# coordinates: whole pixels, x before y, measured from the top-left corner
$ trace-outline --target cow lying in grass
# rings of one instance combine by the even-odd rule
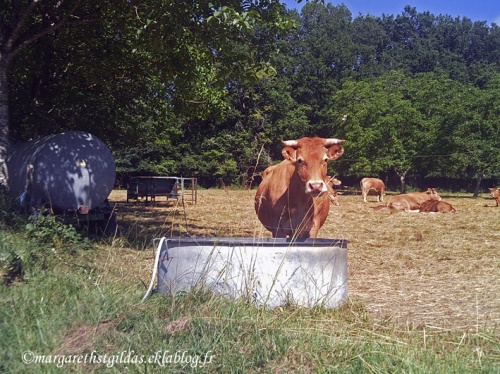
[[[493,197],[496,201],[496,206],[498,207],[500,204],[500,189],[498,188],[489,188],[491,197]]]
[[[419,211],[420,205],[424,202],[429,200],[433,200],[440,201],[441,199],[436,189],[432,188],[428,188],[428,190],[423,192],[419,192],[403,194],[397,195],[392,197],[387,201],[385,205],[381,206],[374,207],[375,210],[381,210],[388,209],[392,212],[399,211]]]
[[[420,206],[420,207],[419,211],[425,213],[437,212],[440,213],[455,213],[456,209],[449,203],[442,201],[432,200],[428,200],[423,202]]]

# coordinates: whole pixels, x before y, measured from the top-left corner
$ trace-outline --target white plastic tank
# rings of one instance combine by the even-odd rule
[[[10,192],[26,207],[39,207],[43,204],[47,204],[55,210],[76,210],[83,206],[94,209],[106,200],[113,188],[116,174],[114,159],[108,147],[97,137],[87,132],[79,131],[69,131],[18,144],[11,145],[7,160]]]

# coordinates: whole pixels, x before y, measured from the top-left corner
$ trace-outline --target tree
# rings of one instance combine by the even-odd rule
[[[405,96],[410,78],[397,71],[393,71],[375,80],[356,82],[350,79],[344,83],[341,90],[333,97],[334,109],[331,114],[338,125],[337,133],[340,137],[354,140],[346,145],[346,159],[353,159],[357,161],[349,165],[347,173],[357,175],[371,175],[393,171],[397,174],[400,180],[400,190],[404,193],[406,186],[406,178],[409,171],[415,169],[417,156],[423,153],[432,142],[429,138],[429,132],[422,120],[422,116],[415,108],[412,102]]]
[[[53,34],[65,26],[75,26],[98,21],[99,17],[109,4],[105,2],[84,2],[77,0],[43,2],[35,0],[29,1],[5,1],[1,2],[0,13],[0,163],[1,167],[0,174],[0,184],[7,184],[7,173],[5,161],[7,154],[9,134],[9,86],[8,81],[9,71],[15,59],[25,50],[39,40]]]
[[[291,58],[284,74],[290,79],[292,90],[292,97],[301,105],[308,105],[311,109],[308,114],[309,123],[316,127],[325,125],[330,97],[338,88],[343,75],[355,65],[355,57],[353,51],[351,24],[352,19],[350,11],[343,5],[338,6],[310,3],[303,6],[300,21],[300,27],[296,33],[291,35],[290,42],[294,45],[291,51]]]
[[[64,86],[66,101],[55,99],[57,83],[44,81],[52,90],[45,88],[44,103],[50,101],[57,109],[59,123],[65,122],[73,107],[67,105],[72,101],[83,107],[82,100],[95,109],[94,123],[103,125],[115,113],[123,114],[132,107],[137,115],[143,115],[155,129],[166,122],[151,122],[152,117],[170,118],[174,112],[209,117],[224,108],[225,86],[229,77],[237,76],[241,79],[255,79],[274,70],[267,64],[266,51],[260,50],[253,37],[253,29],[259,24],[277,34],[293,25],[284,14],[283,7],[278,0],[228,1],[137,1],[119,2],[90,0],[40,1],[3,0],[0,10],[0,159],[4,160],[7,152],[9,129],[8,78],[15,58],[30,65],[23,53],[36,53],[36,42],[44,40],[49,47],[41,64],[53,77],[62,72],[89,83],[93,76],[87,70],[100,73],[94,78],[97,95],[91,98],[80,95],[69,80]],[[82,26],[90,23],[102,33],[102,38],[95,38],[96,44],[81,42],[77,48],[64,48],[75,39],[89,40],[93,30],[61,32],[68,26]],[[118,47],[109,59],[91,59],[89,65],[73,60],[77,54],[97,57],[93,45],[101,46],[110,41],[109,48]],[[135,133],[133,125],[113,124],[108,126],[116,132]],[[113,101],[117,86],[130,95],[124,94],[119,101]],[[142,112],[150,103],[154,103],[154,110]],[[2,161],[3,184],[6,182],[6,170]],[[117,84],[117,77],[123,77],[122,84]],[[47,75],[42,70],[38,76],[42,78]],[[233,48],[238,42],[243,48]],[[106,77],[102,86],[101,77]],[[56,57],[60,60],[49,60]],[[115,105],[107,106],[111,102]]]
[[[464,177],[472,178],[476,180],[473,197],[477,197],[480,192],[483,178],[500,176],[500,106],[498,100],[500,93],[500,74],[496,75],[487,85],[485,89],[470,87],[464,92],[464,119],[457,123],[452,135],[452,140],[455,150],[450,161],[453,166],[452,170]]]
[[[384,27],[383,19],[369,15],[367,16],[359,16],[354,19],[352,24],[353,34],[353,42],[355,50],[356,63],[354,66],[354,71],[359,78],[374,78],[383,74],[390,68],[391,60],[388,52],[391,41],[386,29]]]

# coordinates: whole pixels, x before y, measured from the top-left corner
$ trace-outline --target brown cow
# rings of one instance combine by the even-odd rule
[[[498,188],[489,188],[491,197],[493,197],[496,201],[496,206],[498,207],[500,204],[500,189]]]
[[[377,198],[377,202],[384,202],[383,197],[385,190],[385,186],[384,182],[380,179],[376,178],[363,178],[360,182],[361,189],[364,202],[367,202],[367,196],[371,190],[375,191]]]
[[[333,188],[335,187],[333,186],[339,186],[343,183],[341,181],[334,176],[333,177],[327,176],[328,180],[328,184]]]
[[[327,176],[327,187],[329,191],[329,199],[332,204],[336,206],[340,205],[338,196],[342,193],[337,192],[334,188],[335,186],[339,186],[342,184],[341,181],[334,176],[333,177]]]
[[[285,237],[316,238],[319,230],[326,220],[329,210],[329,190],[326,182],[327,162],[341,157],[344,151],[342,145],[345,140],[304,137],[298,140],[282,141],[283,147],[282,153],[285,159],[280,164],[269,167],[255,195],[255,209],[258,217],[264,227],[272,233],[273,237]]]
[[[403,194],[397,195],[390,198],[387,202],[385,206],[380,206],[374,207],[375,210],[390,209],[392,212],[400,210],[409,211],[418,211],[421,205],[424,201],[431,200],[436,200],[440,202],[441,198],[435,188],[428,188],[428,190],[423,192],[419,192]]]
[[[327,184],[328,190],[328,196],[330,201],[333,205],[338,206],[340,205],[338,197],[341,194],[339,193],[328,185]]]
[[[272,165],[270,166],[264,170],[261,174],[262,179],[263,179],[273,171],[278,165]]]
[[[442,201],[434,200],[428,200],[423,202],[420,206],[419,211],[425,213],[435,212],[444,213],[454,213],[457,211],[456,210],[450,203]]]

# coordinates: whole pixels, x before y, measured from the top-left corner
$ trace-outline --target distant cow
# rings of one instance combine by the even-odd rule
[[[341,194],[329,186],[328,187],[328,195],[330,202],[331,203],[336,206],[338,206],[340,205],[338,197]]]
[[[333,205],[338,206],[340,205],[338,197],[341,194],[334,190],[335,186],[339,186],[343,183],[342,182],[334,176],[333,177],[327,176],[328,180],[327,181],[327,185],[329,192],[329,197],[330,201]]]
[[[428,200],[421,203],[419,211],[425,213],[435,212],[444,213],[454,213],[457,211],[456,210],[450,203],[442,201],[434,200]]]
[[[374,191],[377,196],[377,202],[384,202],[383,197],[385,190],[385,186],[384,182],[380,179],[376,178],[364,178],[360,181],[360,185],[364,202],[367,202],[367,196],[370,191]]]
[[[493,197],[496,201],[496,206],[498,207],[500,204],[500,189],[498,188],[489,188],[491,197]]]
[[[373,207],[375,210],[390,209],[392,212],[400,210],[409,211],[417,211],[420,209],[420,205],[425,201],[430,200],[434,200],[441,201],[441,198],[438,193],[436,189],[432,188],[428,188],[428,190],[423,192],[410,193],[406,194],[402,194],[391,197],[384,206]]]
[[[273,237],[286,237],[315,238],[326,219],[329,211],[329,189],[327,185],[327,162],[338,159],[344,152],[342,145],[345,140],[304,137],[298,140],[282,141],[283,147],[282,153],[285,159],[280,164],[269,167],[263,174],[263,179],[258,188],[255,198],[255,209],[258,217],[264,227],[272,233]]]
[[[333,189],[334,187],[335,186],[339,186],[343,183],[338,179],[337,180],[336,176],[331,177],[327,176],[328,180],[327,184],[328,183]]]

